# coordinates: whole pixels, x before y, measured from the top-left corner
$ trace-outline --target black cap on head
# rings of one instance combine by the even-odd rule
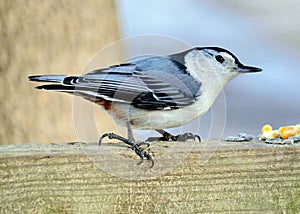
[[[208,49],[215,50],[217,52],[224,52],[232,56],[234,59],[235,64],[238,65],[237,70],[238,72],[242,73],[259,72],[263,70],[260,68],[250,66],[246,66],[242,64],[236,56],[231,52],[223,48],[217,47],[198,47],[195,49],[199,50]]]
[[[235,55],[231,52],[223,48],[217,47],[198,47],[195,49],[199,50],[208,49],[215,50],[217,52],[225,52],[232,56],[234,59],[236,64],[238,65],[242,65],[242,64]]]

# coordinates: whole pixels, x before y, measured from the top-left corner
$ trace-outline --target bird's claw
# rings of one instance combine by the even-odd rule
[[[193,133],[188,133],[180,134],[175,136],[167,132],[164,132],[163,135],[164,136],[159,139],[163,141],[168,141],[170,140],[175,141],[179,141],[184,142],[188,140],[192,140],[196,141],[194,140],[198,139],[200,143],[201,141],[201,137],[199,135],[191,134]]]
[[[183,133],[185,134],[180,135],[182,134],[176,136],[178,142],[179,141],[184,141],[182,142],[189,140],[194,140],[194,142],[197,138],[200,143],[201,141],[201,139],[199,135],[197,135],[190,133]]]
[[[145,142],[135,143],[130,141],[123,137],[113,133],[106,133],[102,135],[99,140],[99,147],[101,144],[103,139],[107,137],[110,139],[114,139],[119,140],[130,146],[133,151],[141,158],[141,160],[138,164],[138,165],[143,163],[145,157],[147,160],[151,161],[150,169],[151,168],[154,166],[154,161],[151,155],[139,147],[142,145],[146,145],[147,147],[147,149],[150,145],[150,144]]]
[[[151,161],[150,169],[151,168],[154,166],[154,161],[151,155],[139,147],[141,146],[139,145],[146,144],[148,148],[151,145],[147,143],[142,142],[144,143],[141,143],[132,145],[131,149],[141,158],[141,161],[137,164],[139,165],[143,163],[145,157],[146,159],[147,157],[147,160]]]
[[[103,139],[107,137],[110,139],[116,139],[121,141],[129,145],[130,145],[130,142],[125,138],[116,134],[112,133],[106,133],[102,135],[99,139],[99,147],[101,144]]]

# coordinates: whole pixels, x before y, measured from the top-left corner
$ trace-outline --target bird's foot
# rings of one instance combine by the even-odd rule
[[[137,164],[139,164],[143,163],[144,159],[145,158],[150,161],[151,161],[151,165],[150,167],[151,169],[154,165],[154,161],[151,155],[145,151],[141,147],[141,145],[146,145],[148,148],[150,145],[151,144],[143,142],[137,143],[136,143],[125,138],[119,135],[112,133],[106,133],[102,135],[99,140],[99,147],[101,144],[103,139],[107,137],[110,139],[114,139],[119,140],[124,143],[130,146],[130,147],[141,159],[141,161]]]
[[[188,140],[192,140],[196,141],[194,140],[198,139],[200,143],[201,141],[201,139],[199,135],[196,135],[191,133],[187,133],[176,135],[176,136],[164,131],[162,134],[164,136],[158,139],[162,141],[180,141],[184,142]]]

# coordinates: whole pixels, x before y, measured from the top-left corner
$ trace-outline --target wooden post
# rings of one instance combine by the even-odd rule
[[[300,213],[300,145],[269,145],[261,142],[231,143],[212,140],[200,144],[190,143],[156,142],[152,143],[149,151],[155,159],[155,165],[151,170],[147,161],[140,165],[136,165],[139,161],[133,151],[118,143],[104,143],[100,149],[96,143],[85,144],[81,143],[37,144],[9,145],[0,147],[0,178],[1,188],[0,201],[1,213],[104,213],[165,213],[240,212],[259,212]]]
[[[0,42],[1,46],[0,59],[0,97],[3,103],[0,109],[0,144],[20,144],[26,142],[35,142],[46,143],[54,141],[61,142],[77,139],[73,127],[73,120],[72,109],[73,97],[65,94],[47,93],[34,89],[38,84],[29,82],[27,76],[32,75],[61,74],[66,75],[80,75],[96,53],[110,44],[119,40],[119,33],[117,13],[114,2],[110,0],[67,0],[59,1],[35,0],[27,1],[9,0],[0,2]],[[104,66],[119,63],[123,60],[122,51],[108,52],[99,61]]]

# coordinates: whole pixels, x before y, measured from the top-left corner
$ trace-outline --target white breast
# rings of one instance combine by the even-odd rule
[[[125,126],[128,120],[134,129],[145,129],[150,130],[159,129],[163,129],[181,126],[197,118],[207,112],[211,106],[215,99],[215,98],[210,99],[209,94],[203,91],[201,97],[193,104],[189,106],[180,109],[170,110],[146,110],[135,107],[127,104],[119,103],[114,103],[112,109],[111,114],[114,120],[120,125]]]

